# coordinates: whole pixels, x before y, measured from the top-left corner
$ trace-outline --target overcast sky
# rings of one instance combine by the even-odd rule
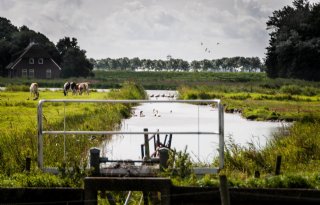
[[[281,8],[286,5],[292,5],[292,0],[0,0],[0,16],[7,18],[15,25],[19,27],[25,25],[34,30],[44,34],[55,43],[65,36],[77,38],[81,49],[87,50],[87,56],[97,59],[103,58],[134,57],[154,59],[166,59],[167,54],[175,58],[180,58],[187,60],[215,59],[223,57],[243,56],[248,57],[256,56],[264,58],[269,37],[266,28],[266,22],[273,11]],[[314,0],[312,2],[320,2]]]

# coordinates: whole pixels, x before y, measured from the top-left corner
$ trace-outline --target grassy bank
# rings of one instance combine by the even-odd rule
[[[320,188],[320,149],[320,91],[317,83],[308,82],[304,83],[300,82],[296,84],[288,82],[280,87],[266,86],[262,86],[256,83],[251,86],[240,84],[233,84],[225,85],[188,87],[184,86],[179,88],[180,98],[185,99],[202,99],[219,98],[225,106],[226,112],[240,112],[243,117],[254,120],[274,120],[295,121],[291,126],[282,128],[270,139],[265,147],[260,147],[259,142],[251,142],[244,146],[240,146],[231,137],[226,139],[225,154],[225,167],[220,174],[226,174],[230,181],[230,186],[241,187],[294,188]],[[191,183],[212,186],[217,186],[218,180],[216,176],[208,176],[199,181],[191,178]],[[275,171],[277,155],[282,157],[281,174],[275,177]],[[257,171],[260,173],[260,178],[253,177]],[[215,161],[213,164],[217,165]]]
[[[256,84],[251,86],[246,84],[235,83],[227,85],[223,84],[214,86],[199,86],[195,87],[183,86],[178,89],[181,99],[207,99],[216,98],[221,99],[225,107],[225,112],[240,112],[244,118],[254,120],[279,120],[292,121],[314,119],[320,119],[320,89],[317,83],[301,85],[291,84],[282,85],[281,87],[267,87]]]
[[[2,91],[0,94],[0,114],[2,117],[0,120],[1,133],[0,131],[0,172],[9,177],[19,178],[19,174],[24,170],[26,156],[31,158],[33,171],[37,172],[36,164],[37,158],[37,123],[36,119],[37,107],[38,102],[31,100],[30,93],[21,91]],[[130,106],[122,104],[111,104],[103,105],[101,104],[49,103],[44,105],[43,112],[44,130],[64,130],[64,112],[66,115],[66,130],[110,130],[117,129],[122,119],[130,116]],[[82,136],[76,135],[66,136],[66,154],[64,157],[64,136],[60,135],[51,136],[44,136],[44,160],[45,166],[54,167],[59,167],[63,170],[64,166],[70,166],[75,167],[73,175],[82,174],[81,167],[86,165],[86,156],[90,148],[99,145],[103,140],[107,140],[110,136]],[[123,87],[119,90],[113,90],[108,93],[103,93],[91,92],[89,96],[84,95],[80,96],[74,96],[70,95],[64,98],[62,91],[56,92],[46,90],[40,92],[40,99],[142,99],[146,98],[146,94],[142,88],[132,83],[124,83]],[[70,173],[63,172],[65,176],[70,175]],[[4,176],[0,176],[0,186],[2,177]]]

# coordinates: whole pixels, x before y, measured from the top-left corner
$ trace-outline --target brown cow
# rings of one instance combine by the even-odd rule
[[[80,83],[76,84],[76,88],[78,93],[80,94],[78,95],[82,95],[82,93],[87,93],[85,94],[89,95],[89,84],[86,82],[82,82],[84,83]]]

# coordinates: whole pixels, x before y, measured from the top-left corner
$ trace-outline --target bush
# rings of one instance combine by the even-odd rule
[[[294,85],[285,85],[281,87],[280,90],[281,93],[293,95],[298,95],[302,94],[302,90],[303,91],[301,87],[302,86]]]

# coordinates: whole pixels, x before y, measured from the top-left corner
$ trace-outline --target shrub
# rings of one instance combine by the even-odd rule
[[[302,90],[301,86],[295,85],[285,85],[280,88],[280,92],[284,93],[285,94],[295,95],[299,95],[301,94],[303,90]]]

